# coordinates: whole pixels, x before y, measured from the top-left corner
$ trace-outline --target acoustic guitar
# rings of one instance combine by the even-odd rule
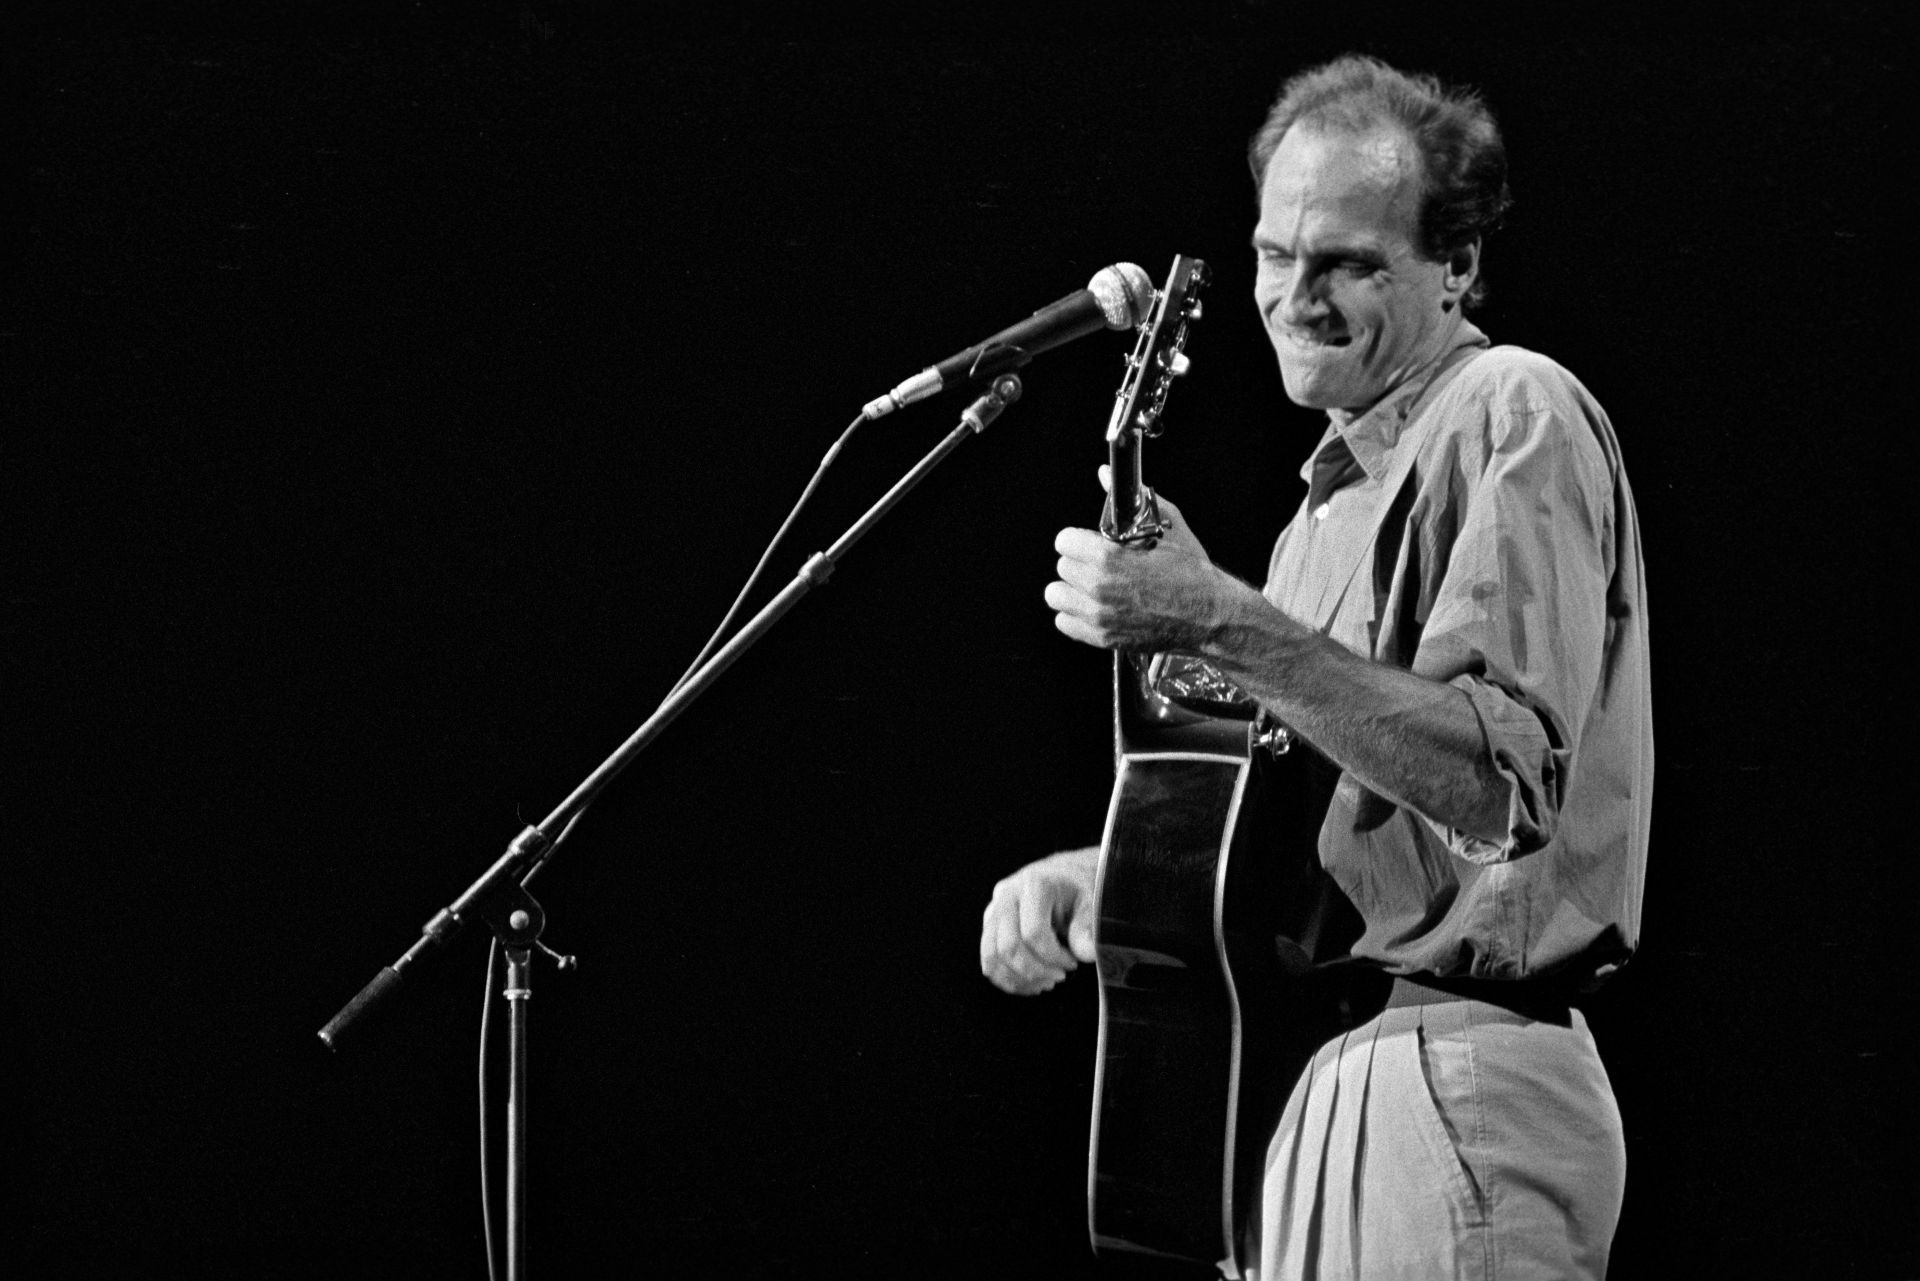
[[[1358,915],[1318,864],[1318,831],[1338,771],[1219,673],[1198,659],[1117,653],[1114,674],[1116,776],[1099,860],[1095,938],[1101,1009],[1087,1185],[1093,1249],[1104,1259],[1152,1260],[1238,1279],[1248,1265],[1248,1224],[1259,1193],[1265,1150],[1291,1086],[1317,1047],[1355,1021],[1348,967],[1338,964],[1361,928]],[[1204,261],[1178,255],[1137,340],[1109,422],[1110,491],[1101,531],[1116,542],[1151,543],[1165,528],[1141,469],[1142,441],[1159,434],[1171,383],[1187,369],[1185,346],[1209,272]]]

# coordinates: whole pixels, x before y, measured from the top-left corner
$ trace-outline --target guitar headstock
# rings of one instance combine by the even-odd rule
[[[1106,437],[1110,445],[1119,442],[1124,433],[1147,437],[1159,435],[1164,407],[1173,379],[1186,373],[1189,361],[1184,351],[1190,324],[1200,318],[1202,311],[1200,294],[1210,278],[1210,270],[1203,260],[1177,254],[1164,286],[1157,291],[1153,309],[1141,329],[1116,401]]]
[[[1109,448],[1109,492],[1100,530],[1114,541],[1150,546],[1164,528],[1150,490],[1142,481],[1140,441],[1159,433],[1167,396],[1173,380],[1186,372],[1188,361],[1184,351],[1190,324],[1202,314],[1199,293],[1211,275],[1204,261],[1179,254],[1143,325],[1116,398],[1106,437]]]

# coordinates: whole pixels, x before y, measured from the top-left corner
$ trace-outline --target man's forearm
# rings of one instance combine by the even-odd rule
[[[1505,842],[1508,825],[1508,787],[1488,763],[1482,728],[1465,691],[1359,656],[1285,615],[1249,585],[1233,580],[1201,645],[1201,654],[1238,683],[1271,712],[1376,793],[1446,825],[1489,841]]]

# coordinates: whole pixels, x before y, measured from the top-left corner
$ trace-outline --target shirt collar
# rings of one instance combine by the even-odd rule
[[[1329,429],[1301,469],[1302,478],[1310,478],[1314,459],[1336,436],[1343,440],[1369,479],[1377,483],[1385,477],[1391,465],[1393,450],[1422,396],[1438,374],[1450,366],[1462,349],[1488,346],[1488,337],[1471,322],[1463,318],[1450,347],[1421,373],[1409,379],[1364,413],[1349,417],[1341,411],[1329,411]]]

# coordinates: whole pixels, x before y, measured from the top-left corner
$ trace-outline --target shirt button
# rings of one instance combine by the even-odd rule
[[[1329,514],[1330,508],[1330,504],[1324,502],[1313,511],[1312,515],[1315,520],[1322,520]]]

